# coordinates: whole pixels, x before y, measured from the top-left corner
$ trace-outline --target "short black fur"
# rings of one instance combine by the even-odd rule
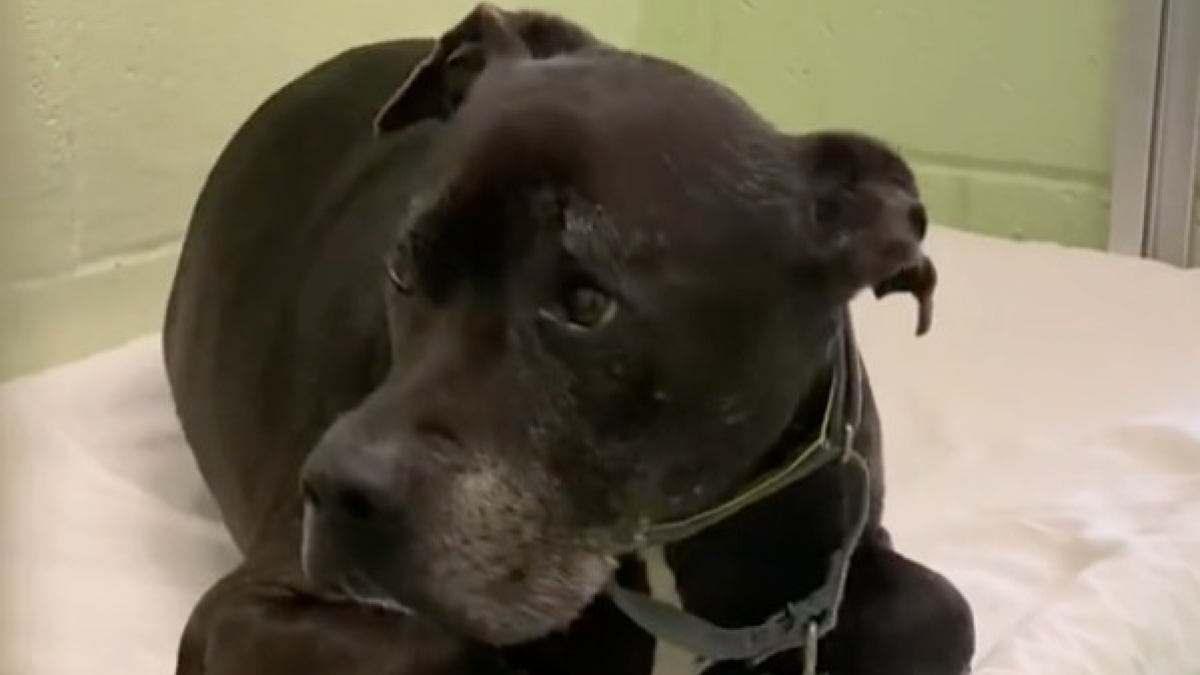
[[[181,640],[177,672],[185,675],[548,673],[650,675],[655,643],[596,592],[612,573],[626,588],[649,588],[635,537],[646,521],[677,517],[721,502],[818,424],[832,368],[831,349],[849,320],[845,304],[862,289],[932,296],[932,263],[919,251],[926,224],[915,183],[899,156],[871,138],[832,132],[792,137],[775,130],[729,90],[670,62],[612,49],[562,18],[479,6],[440,40],[402,40],[365,46],[335,57],[283,87],[251,115],[220,156],[196,204],[168,306],[164,345],[168,375],[184,433],[244,561],[200,599]],[[870,527],[855,556],[839,628],[821,643],[821,667],[831,675],[957,675],[968,670],[974,639],[970,607],[947,579],[894,551],[885,529],[878,413],[865,380],[866,408],[856,446],[873,472]],[[831,508],[841,503],[842,467],[833,465],[664,552],[686,609],[729,627],[755,622],[815,588],[846,532]],[[603,311],[576,323],[568,301],[578,292],[598,293]],[[759,672],[799,673],[801,655],[789,652]],[[713,672],[748,670],[725,663]]]

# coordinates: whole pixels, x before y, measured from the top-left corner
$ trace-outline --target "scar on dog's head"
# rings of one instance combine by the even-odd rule
[[[852,294],[869,287],[878,299],[900,291],[912,295],[918,302],[917,335],[924,335],[931,328],[934,292],[937,282],[937,269],[921,249],[927,230],[927,216],[912,170],[898,153],[876,138],[851,132],[825,131],[800,136],[797,140],[799,162],[809,184],[810,222],[815,232],[809,243],[810,251],[842,290]]]
[[[413,70],[409,77],[380,110],[375,121],[376,134],[385,135],[425,118],[446,119],[459,107],[475,79],[485,68],[502,62],[525,58],[545,58],[599,45],[595,37],[581,27],[551,15],[533,11],[505,11],[489,3],[481,3],[441,37],[428,57]]]
[[[481,232],[468,224],[476,219],[463,217],[464,211],[486,203],[486,210],[535,208],[539,213],[560,208],[559,195],[538,189],[540,200],[525,200],[526,188],[537,189],[549,173],[564,173],[573,158],[566,145],[553,140],[574,133],[576,128],[555,128],[560,119],[542,116],[536,125],[512,114],[504,121],[510,127],[502,134],[487,123],[501,118],[484,109],[482,128],[464,129],[473,125],[467,122],[454,131],[426,166],[426,185],[414,199],[411,220],[388,262],[391,274],[421,266],[424,291],[431,296],[437,295],[443,279],[453,277],[458,268],[498,272],[507,253],[500,228]],[[374,125],[376,136],[387,137],[423,120],[461,121],[469,94],[483,89],[484,74],[508,67],[579,51],[606,47],[587,30],[560,17],[536,11],[508,11],[482,2],[438,39],[431,50],[377,112]],[[498,189],[514,198],[500,198],[493,192]],[[393,276],[392,281],[405,287],[408,281]],[[479,110],[470,118],[479,121]]]

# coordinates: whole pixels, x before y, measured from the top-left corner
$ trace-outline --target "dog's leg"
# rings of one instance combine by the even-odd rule
[[[324,600],[298,587],[256,578],[243,572],[235,572],[215,584],[201,599],[188,621],[179,648],[176,675],[484,675],[504,672],[490,651],[472,646],[424,623],[397,614],[358,605],[338,604]]]
[[[887,538],[871,537],[856,553],[852,563],[837,628],[820,643],[820,671],[832,675],[966,675],[974,654],[975,634],[973,614],[964,596],[942,575],[899,554],[886,544]]]

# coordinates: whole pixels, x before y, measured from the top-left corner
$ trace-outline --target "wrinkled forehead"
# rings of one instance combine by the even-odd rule
[[[749,253],[768,255],[778,249],[778,238],[794,214],[796,176],[783,137],[728,89],[670,63],[622,53],[575,55],[505,64],[485,70],[456,115],[454,138],[471,163],[502,167],[491,178],[500,182],[545,179],[570,189],[585,203],[564,221],[566,239],[584,247],[619,243],[623,256],[662,255],[667,251],[736,255],[738,246],[757,249]]]

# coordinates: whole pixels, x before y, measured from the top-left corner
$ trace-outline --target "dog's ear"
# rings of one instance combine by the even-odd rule
[[[912,295],[918,302],[917,335],[923,335],[932,327],[933,297],[938,278],[936,267],[921,249],[927,230],[927,216],[911,169],[898,153],[876,138],[856,133],[831,131],[812,133],[791,139],[802,177],[803,193],[808,209],[804,240],[806,262],[819,268],[819,272],[845,294],[851,295],[870,287],[878,299],[900,291]]]
[[[462,102],[476,78],[488,67],[502,62],[530,58],[545,58],[599,43],[583,28],[556,16],[532,11],[508,12],[488,3],[480,3],[456,25],[439,38],[430,54],[412,70],[408,78],[377,113],[374,124],[376,135],[384,135],[424,119],[447,119]]]
[[[381,108],[375,120],[376,134],[383,135],[425,118],[446,118],[461,103],[474,79],[490,63],[527,57],[529,53],[506,12],[488,3],[482,3],[440,38],[429,55],[413,69],[408,78]]]
[[[926,334],[932,326],[933,312],[933,300],[938,278],[936,266],[927,256],[922,255],[918,261],[887,278],[873,287],[873,292],[876,298],[881,298],[894,293],[907,293],[913,296],[918,304],[918,316],[916,332],[918,336]]]

